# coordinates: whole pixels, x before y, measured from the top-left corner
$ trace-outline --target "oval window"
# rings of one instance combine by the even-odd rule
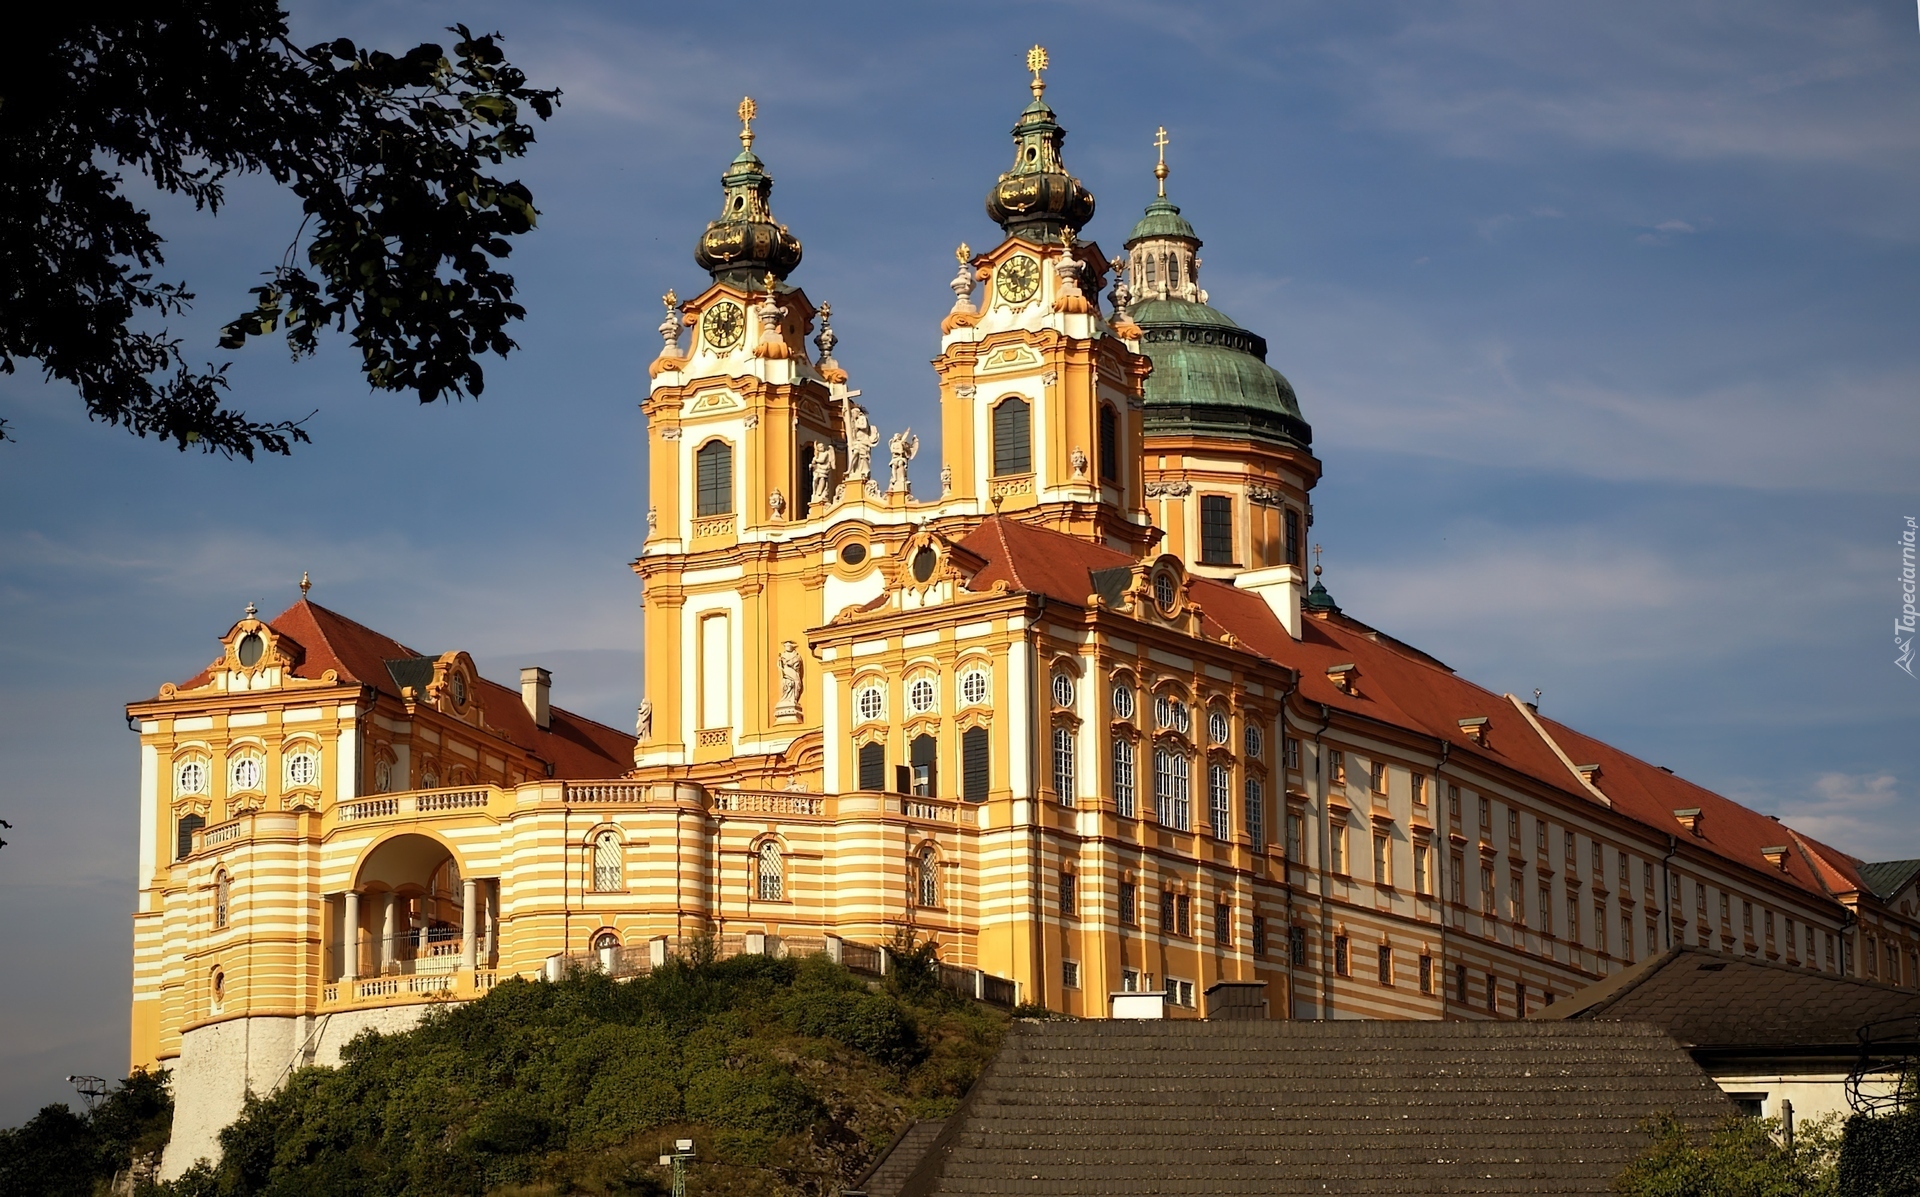
[[[1134,694],[1131,687],[1123,683],[1119,683],[1114,686],[1112,696],[1112,703],[1115,714],[1121,719],[1131,719],[1135,709]]]
[[[1177,596],[1175,582],[1171,572],[1161,571],[1154,576],[1153,585],[1156,602],[1162,610],[1169,613],[1173,611]]]
[[[237,658],[242,667],[250,668],[258,664],[264,653],[264,639],[257,633],[247,633],[241,640],[237,648]]]
[[[842,563],[852,566],[856,566],[864,562],[868,553],[865,545],[856,541],[843,547],[839,553],[839,558]]]
[[[916,581],[925,584],[931,577],[938,562],[938,554],[930,547],[922,547],[914,556],[912,564],[912,573]]]

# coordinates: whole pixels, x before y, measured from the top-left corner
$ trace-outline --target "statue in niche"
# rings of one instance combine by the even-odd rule
[[[799,721],[802,716],[800,698],[803,686],[803,659],[794,640],[783,641],[782,650],[777,660],[780,676],[780,691],[773,715],[777,721]]]
[[[908,464],[917,453],[919,440],[909,428],[890,438],[890,470],[889,493],[910,493],[910,483],[908,477]]]
[[[810,504],[816,508],[823,508],[831,502],[831,476],[836,465],[836,453],[831,445],[823,441],[813,441],[810,459],[812,485]]]
[[[950,464],[943,464],[940,477],[941,481],[941,494],[943,498],[948,496],[951,492],[953,479],[952,468]]]
[[[871,456],[873,448],[879,443],[880,435],[872,424],[867,412],[861,405],[849,403],[847,425],[848,463],[844,481],[851,483],[863,482],[871,478]]]
[[[1084,479],[1087,474],[1089,459],[1080,446],[1074,445],[1070,455],[1070,462],[1074,478]]]
[[[774,520],[784,520],[787,505],[787,501],[782,491],[776,488],[771,493],[769,497],[769,507]]]
[[[636,739],[641,742],[650,741],[652,732],[653,708],[650,699],[643,699],[637,709],[635,731]]]

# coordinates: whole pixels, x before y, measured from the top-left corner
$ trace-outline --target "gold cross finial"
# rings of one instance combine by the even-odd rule
[[[674,312],[678,307],[680,302],[675,291],[670,288],[668,292],[663,295],[662,302],[668,313]]]
[[[1034,74],[1030,86],[1033,95],[1037,100],[1045,90],[1045,83],[1040,75],[1049,65],[1048,54],[1044,47],[1036,44],[1027,53],[1026,61],[1027,69]]]
[[[776,278],[769,270],[764,276],[765,289],[770,302],[775,292]]]
[[[744,150],[750,148],[755,136],[750,125],[757,114],[757,107],[752,97],[746,96],[740,103],[737,109],[737,114],[742,123],[742,129],[739,135]]]
[[[1322,548],[1320,544],[1316,543],[1313,547],[1314,563],[1313,574],[1318,579],[1322,573],[1322,568],[1320,562]]]
[[[968,244],[963,242],[957,248],[955,252],[956,259],[961,265],[965,265],[968,261],[972,254],[971,248]]]
[[[1165,199],[1165,180],[1169,173],[1164,157],[1165,148],[1169,143],[1166,129],[1162,125],[1158,129],[1154,142],[1158,155],[1158,160],[1154,173],[1158,183],[1158,194],[1159,198]]]

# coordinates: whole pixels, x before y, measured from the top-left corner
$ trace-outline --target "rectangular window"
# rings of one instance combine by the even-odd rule
[[[1176,895],[1170,889],[1161,892],[1160,933],[1171,935],[1175,930]]]
[[[711,441],[696,452],[696,514],[701,517],[730,514],[733,510],[732,447],[722,441]]]
[[[1719,909],[1721,932],[1731,938],[1732,926],[1730,910],[1730,896],[1723,891],[1719,896]]]
[[[1080,984],[1079,969],[1078,962],[1062,960],[1062,984],[1065,989],[1078,989]]]
[[[1385,763],[1375,761],[1370,766],[1370,786],[1372,794],[1384,796],[1388,791],[1387,767]]]
[[[1524,903],[1524,875],[1516,873],[1510,876],[1509,898],[1510,902],[1510,919],[1517,926],[1524,926],[1526,922],[1526,913]]]
[[[1492,824],[1491,813],[1491,801],[1483,796],[1478,799],[1478,824],[1484,837],[1490,837]]]
[[[1118,892],[1119,920],[1123,925],[1137,925],[1137,889],[1134,882],[1124,880],[1119,883]]]
[[[1456,963],[1454,967],[1454,979],[1455,1001],[1463,1006],[1468,1000],[1468,975],[1466,965]]]
[[[1265,917],[1256,914],[1252,919],[1251,931],[1252,945],[1252,952],[1255,957],[1265,957],[1267,950],[1267,931]]]
[[[1486,975],[1485,996],[1485,1006],[1488,1013],[1498,1014],[1498,1010],[1497,993],[1498,995],[1497,980],[1491,971]]]
[[[858,747],[858,789],[868,791],[877,791],[885,788],[885,745],[879,741],[871,741]]]
[[[1596,841],[1591,843],[1591,871],[1596,884],[1604,882],[1603,847]]]
[[[1266,844],[1264,790],[1262,782],[1256,778],[1248,777],[1244,784],[1244,815],[1247,832],[1253,848],[1257,851],[1263,850]]]
[[[1450,892],[1451,900],[1457,905],[1464,905],[1464,881],[1465,871],[1463,853],[1453,852],[1450,859],[1451,871],[1451,885]]]
[[[1300,812],[1288,811],[1286,822],[1286,842],[1285,846],[1286,858],[1289,862],[1299,863],[1303,861],[1304,817]]]
[[[1177,925],[1177,934],[1184,937],[1192,937],[1191,906],[1191,899],[1189,894],[1178,894],[1176,903]]]
[[[1422,842],[1416,842],[1413,849],[1414,889],[1416,893],[1427,896],[1431,896],[1430,858],[1431,848],[1429,844]]]
[[[1624,892],[1630,889],[1630,879],[1631,875],[1629,858],[1626,852],[1620,851],[1618,855],[1618,881],[1620,889]]]
[[[1494,870],[1490,865],[1483,865],[1481,871],[1481,897],[1480,908],[1482,915],[1493,916],[1496,912],[1495,904],[1496,900]]]
[[[988,795],[990,774],[989,769],[989,733],[986,727],[973,727],[964,731],[961,736],[962,774],[962,797],[969,802],[984,802]]]
[[[1594,904],[1594,925],[1596,940],[1594,947],[1597,952],[1603,955],[1607,953],[1606,932],[1606,907],[1604,902],[1597,900]]]
[[[1184,1008],[1195,1008],[1195,985],[1190,981],[1169,978],[1167,984],[1168,998],[1174,1005]]]
[[[1548,824],[1543,820],[1536,820],[1536,854],[1540,862],[1544,866],[1547,860],[1548,848]]]
[[[1122,817],[1134,818],[1136,811],[1135,771],[1135,743],[1130,739],[1122,737],[1113,741],[1113,788],[1116,814]]]
[[[1374,844],[1374,879],[1377,885],[1392,886],[1390,843],[1388,835],[1377,833],[1373,836]]]
[[[1285,554],[1286,563],[1297,566],[1302,565],[1301,548],[1301,520],[1298,512],[1288,508],[1284,516]]]
[[[1031,472],[1030,406],[1024,399],[1008,397],[992,409],[992,466],[994,477]]]
[[[1330,785],[1346,785],[1346,768],[1345,755],[1342,750],[1329,750],[1328,755],[1328,773]]]
[[[1330,825],[1329,843],[1331,854],[1331,869],[1336,874],[1345,875],[1347,871],[1347,841],[1348,829],[1344,822],[1336,821]]]
[[[1208,775],[1209,818],[1211,832],[1216,839],[1225,840],[1231,837],[1230,814],[1230,772],[1224,765],[1214,764],[1209,766]]]
[[[1515,1016],[1525,1018],[1527,1011],[1527,991],[1524,982],[1516,981],[1514,986],[1515,998]]]
[[[1419,983],[1421,994],[1433,994],[1433,960],[1430,954],[1423,954],[1418,959]]]
[[[1182,831],[1189,829],[1190,817],[1190,762],[1186,756],[1168,749],[1156,747],[1154,751],[1156,812],[1158,820],[1163,826]]]
[[[911,792],[914,796],[935,797],[937,788],[937,742],[933,735],[924,734],[914,738],[909,745],[909,757],[911,773]]]
[[[1232,564],[1233,558],[1232,500],[1228,496],[1204,495],[1200,501],[1201,533],[1201,563],[1217,565]]]
[[[1103,481],[1116,482],[1119,478],[1120,457],[1117,414],[1112,407],[1104,405],[1100,408],[1098,422],[1098,466],[1099,476]]]
[[[1295,925],[1288,928],[1288,950],[1290,964],[1303,967],[1307,961],[1307,936],[1305,927]]]
[[[1576,868],[1576,840],[1574,831],[1569,830],[1564,833],[1564,863],[1569,873]]]
[[[1410,775],[1411,794],[1413,805],[1417,807],[1426,807],[1428,800],[1427,779],[1425,775],[1414,773]]]
[[[1077,878],[1073,872],[1062,871],[1058,880],[1060,905],[1060,913],[1067,918],[1077,915]]]
[[[1383,986],[1392,986],[1394,982],[1394,967],[1392,947],[1386,943],[1378,946],[1378,982]]]
[[[1294,737],[1286,737],[1284,749],[1285,759],[1285,767],[1289,770],[1296,771],[1300,769],[1300,741]]]
[[[1052,736],[1052,779],[1057,799],[1061,805],[1074,806],[1075,784],[1075,756],[1074,729],[1066,726],[1055,726]]]
[[[1538,925],[1542,932],[1550,936],[1552,932],[1552,891],[1549,885],[1543,884],[1538,887],[1538,907],[1539,921]]]
[[[1517,846],[1520,842],[1520,821],[1518,812],[1510,808],[1508,812],[1508,838],[1511,844]]]
[[[1336,974],[1343,976],[1350,976],[1349,939],[1345,934],[1337,934],[1334,940],[1334,966]]]
[[[1631,912],[1627,910],[1622,910],[1620,915],[1621,957],[1630,964],[1634,960],[1633,931]]]
[[[1123,968],[1121,972],[1122,992],[1129,993],[1143,992],[1145,988],[1144,976],[1139,970],[1132,968]]]
[[[1570,943],[1577,944],[1581,943],[1580,909],[1577,892],[1570,887],[1567,893],[1566,901],[1567,923],[1567,937]]]
[[[1451,820],[1456,824],[1459,820],[1461,815],[1460,804],[1460,792],[1458,786],[1449,784],[1447,788],[1448,802],[1448,813]]]
[[[1230,947],[1232,942],[1231,925],[1231,908],[1229,904],[1217,901],[1214,905],[1214,941],[1217,947]]]
[[[1743,901],[1743,932],[1746,939],[1750,941],[1753,939],[1754,929],[1753,906],[1750,902]]]

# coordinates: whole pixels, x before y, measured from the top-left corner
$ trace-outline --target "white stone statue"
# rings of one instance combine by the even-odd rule
[[[836,453],[831,445],[823,441],[813,441],[810,460],[812,482],[810,503],[814,508],[824,509],[831,501],[831,477],[836,464]]]
[[[949,495],[952,490],[952,466],[943,463],[940,476],[941,482],[941,493],[943,498]]]
[[[866,410],[858,404],[848,403],[848,464],[844,480],[849,483],[863,482],[871,477],[871,456],[873,448],[879,443],[880,435],[871,422]]]
[[[780,674],[780,692],[774,711],[775,720],[797,721],[802,717],[800,698],[803,686],[803,659],[794,641],[788,640],[783,642],[783,646],[777,662]]]
[[[682,321],[680,313],[680,302],[674,291],[670,289],[661,299],[666,309],[665,317],[657,329],[663,340],[663,347],[659,358],[672,360],[680,357],[678,340]]]
[[[1072,449],[1070,456],[1070,462],[1074,478],[1085,478],[1089,462],[1087,456],[1077,443]]]
[[[771,493],[769,497],[769,506],[774,520],[783,520],[785,516],[787,501],[782,491],[776,488]]]
[[[910,493],[910,483],[908,477],[908,464],[917,454],[919,439],[908,429],[894,435],[890,440],[890,470],[889,493]]]
[[[650,699],[643,699],[637,709],[635,731],[636,739],[641,742],[646,742],[651,739],[653,715],[653,709]]]
[[[956,297],[951,313],[971,315],[976,311],[971,299],[977,276],[969,261],[972,253],[969,245],[963,243],[955,250],[959,265],[958,270],[950,285]]]
[[[649,536],[657,534],[659,518],[656,506],[650,505],[646,515],[646,523]]]

